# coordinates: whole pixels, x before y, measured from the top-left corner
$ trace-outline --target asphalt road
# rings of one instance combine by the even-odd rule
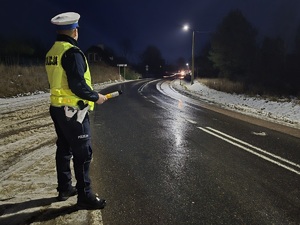
[[[103,225],[194,224],[300,224],[300,139],[298,138],[206,109],[205,104],[180,95],[169,87],[169,81],[140,80],[109,87],[102,92],[107,93],[119,89],[123,89],[123,95],[110,100],[100,106],[91,114],[94,157],[91,170],[94,189],[103,197],[107,199],[107,207],[102,211]]]

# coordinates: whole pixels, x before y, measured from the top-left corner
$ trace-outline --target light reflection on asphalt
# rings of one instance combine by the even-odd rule
[[[164,122],[168,124],[167,126],[169,130],[168,132],[170,143],[167,147],[165,152],[166,156],[166,167],[165,180],[165,184],[170,192],[174,193],[174,196],[181,192],[177,189],[181,187],[179,187],[177,182],[186,176],[186,164],[188,160],[190,152],[188,147],[187,136],[187,129],[188,124],[184,117],[184,101],[178,100],[178,109],[173,109],[171,113],[172,117],[168,117],[173,119]],[[167,113],[170,114],[170,111]]]

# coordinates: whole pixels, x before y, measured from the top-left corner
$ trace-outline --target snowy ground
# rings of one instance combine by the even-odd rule
[[[71,207],[76,203],[76,198],[71,198],[65,202],[56,202],[54,197],[56,194],[55,156],[55,137],[54,128],[48,112],[49,102],[49,94],[45,93],[37,95],[24,97],[4,99],[0,99],[0,169],[1,173],[0,180],[0,224],[25,224],[29,223],[36,224],[102,224],[101,210],[89,211],[84,210],[76,211]],[[194,85],[187,84],[181,85],[177,79],[172,84],[175,89],[186,92],[212,104],[243,113],[273,121],[300,129],[300,105],[299,100],[287,101],[282,100],[277,102],[258,97],[252,98],[241,95],[232,95],[212,90],[201,84],[196,81]],[[105,85],[96,86],[97,90],[103,89]]]
[[[173,87],[178,90],[186,91],[190,94],[195,95],[196,98],[201,99],[205,101],[210,103],[215,104],[221,107],[255,117],[271,121],[273,122],[300,129],[300,100],[295,99],[290,101],[287,99],[281,99],[277,101],[272,101],[268,99],[261,98],[261,96],[251,97],[244,95],[229,94],[222,92],[210,89],[196,80],[192,86],[190,83],[182,82],[182,86],[179,80],[173,81]]]
[[[101,210],[88,211],[84,210],[76,211],[74,206],[77,199],[73,197],[64,202],[57,202],[55,198],[57,194],[56,189],[55,150],[55,140],[56,138],[53,124],[49,114],[49,92],[31,96],[4,99],[0,98],[0,186],[0,224],[47,224],[51,225],[56,224],[70,224],[77,225],[92,224],[102,224]],[[97,87],[99,91],[104,86],[100,85]]]

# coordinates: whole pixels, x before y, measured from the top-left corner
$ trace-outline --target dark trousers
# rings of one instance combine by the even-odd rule
[[[90,164],[92,157],[91,138],[90,129],[90,123],[88,114],[87,113],[82,123],[76,121],[77,116],[75,114],[73,118],[69,119],[65,116],[64,107],[56,107],[50,106],[50,114],[54,124],[57,135],[56,165],[58,185],[57,190],[60,192],[69,190],[72,184],[72,175],[71,173],[70,162],[73,155],[73,160],[75,176],[77,182],[76,187],[78,191],[78,195],[88,195],[91,191],[91,181],[89,175],[89,170]]]

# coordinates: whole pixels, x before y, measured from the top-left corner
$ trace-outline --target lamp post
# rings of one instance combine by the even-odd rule
[[[193,29],[192,36],[192,65],[191,84],[192,86],[194,83],[194,70],[195,72],[194,67],[195,67],[194,60],[194,45],[195,41],[194,43],[195,37],[195,32]]]
[[[194,44],[195,46],[194,42],[195,38],[194,39],[195,33],[194,29],[193,31],[192,29],[192,63],[191,68],[192,66],[191,70],[192,68],[191,73],[191,85],[195,84],[194,83]],[[183,28],[184,31],[186,31],[190,30],[190,27],[188,25],[184,25]]]
[[[191,77],[191,85],[194,84],[194,74],[195,70],[194,57],[195,39],[195,32],[203,34],[212,32],[210,31],[203,31],[193,30],[192,28],[192,63],[191,70],[192,68],[191,74],[192,72]],[[191,30],[191,29],[188,25],[184,25],[183,28],[184,32],[185,31]]]

